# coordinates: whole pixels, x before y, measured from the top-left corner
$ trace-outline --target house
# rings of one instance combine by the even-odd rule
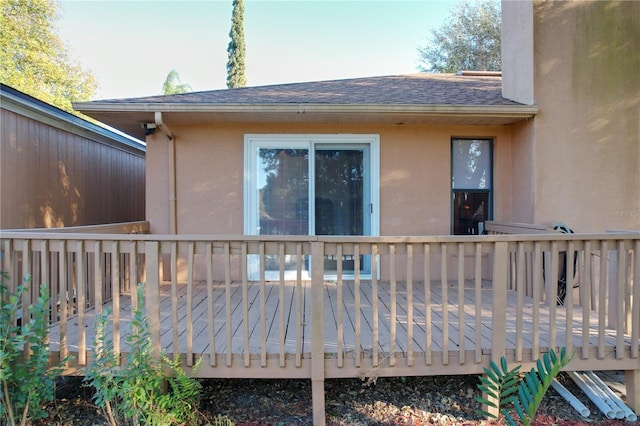
[[[515,222],[550,224],[560,220],[579,232],[602,232],[608,229],[640,229],[640,136],[638,112],[640,104],[638,5],[633,2],[598,3],[561,2],[503,2],[504,76],[490,74],[433,75],[421,74],[280,85],[84,103],[75,105],[80,111],[140,138],[147,125],[148,162],[147,215],[153,233],[284,234],[436,235],[478,233],[478,222],[488,219]],[[291,182],[275,181],[275,163],[303,174],[287,176],[293,181],[315,176],[316,181],[303,188],[290,188]],[[362,173],[329,195],[321,186],[335,187],[335,178],[348,173],[350,167],[359,167]],[[315,159],[307,164],[272,157],[282,149]],[[320,164],[348,153],[356,163]],[[357,180],[359,198],[346,205],[344,194],[353,192]],[[273,203],[276,192],[281,197],[279,206]]]
[[[310,235],[437,235],[481,233],[483,221],[495,218],[511,219],[513,191],[519,180],[511,165],[515,162],[513,127],[523,126],[534,117],[539,108],[503,98],[499,73],[464,73],[460,75],[406,75],[292,84],[87,103],[76,106],[83,112],[140,138],[146,132],[147,150],[147,193],[147,217],[153,234]]]
[[[53,228],[145,220],[145,148],[143,144],[61,110],[6,85],[0,85],[1,128],[0,141],[1,146],[0,191],[0,229],[41,228]]]
[[[314,423],[324,424],[324,379],[329,378],[479,373],[500,356],[529,370],[543,352],[562,347],[575,354],[567,370],[625,370],[628,405],[640,413],[640,266],[639,199],[638,53],[640,2],[534,2],[503,2],[503,73],[462,72],[458,75],[402,75],[245,88],[75,104],[77,110],[147,142],[146,214],[151,235],[4,233],[0,239],[4,265],[20,274],[17,263],[40,265],[36,272],[49,271],[49,259],[60,266],[53,275],[61,293],[72,287],[82,299],[76,305],[63,303],[50,334],[50,349],[56,357],[75,356],[65,367],[68,374],[77,374],[88,361],[96,313],[111,305],[112,337],[116,353],[129,351],[124,338],[132,309],[140,303],[130,285],[144,281],[144,299],[153,348],[179,358],[186,369],[203,360],[195,374],[201,377],[303,378],[312,380]],[[529,223],[503,226],[518,235],[484,235],[491,221]],[[545,233],[547,224],[560,220],[572,226],[576,234]],[[561,270],[565,269],[566,298],[558,303]]]

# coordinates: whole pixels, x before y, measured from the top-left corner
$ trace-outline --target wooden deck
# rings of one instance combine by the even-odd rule
[[[505,347],[517,361],[530,361],[549,348],[572,347],[578,352],[596,350],[601,343],[600,354],[615,353],[618,332],[610,327],[599,333],[598,316],[591,310],[584,322],[582,306],[573,306],[571,320],[567,323],[567,307],[540,302],[535,311],[533,299],[527,296],[518,311],[518,293],[508,291],[506,323],[493,325],[492,284],[486,280],[478,292],[470,282],[465,285],[461,294],[458,285],[452,282],[443,288],[440,282],[433,282],[428,289],[429,302],[425,305],[425,288],[423,283],[414,283],[409,292],[406,283],[398,283],[394,293],[389,282],[377,283],[377,316],[373,315],[374,291],[370,282],[361,282],[357,291],[355,281],[346,281],[340,288],[336,282],[324,282],[325,356],[330,359],[342,359],[356,367],[355,358],[371,358],[376,351],[381,358],[427,358],[427,352],[433,358],[445,360],[454,356],[457,363],[479,363],[484,355],[491,355],[492,329],[499,326],[506,331]],[[283,358],[284,362],[295,362],[296,358],[311,359],[310,283],[280,282],[251,282],[247,283],[245,302],[242,282],[232,282],[228,289],[223,282],[214,282],[210,290],[204,281],[192,286],[190,304],[187,284],[178,284],[174,290],[170,283],[160,286],[161,344],[163,353],[170,355],[177,353],[184,357],[188,354],[213,354],[221,360],[228,355],[248,354],[255,359],[265,353],[268,359]],[[86,340],[86,350],[91,353],[95,331],[95,308],[84,312],[84,337],[80,336],[78,315],[68,318],[66,333],[69,353],[78,353],[78,342]],[[130,331],[132,305],[130,294],[121,294],[119,302],[119,345],[122,353],[129,350],[124,338]],[[51,326],[50,351],[60,351],[60,322]],[[455,374],[456,366],[443,370],[442,374]],[[531,332],[538,329],[537,347]],[[226,307],[227,290],[231,303],[228,313]],[[113,310],[113,303],[106,303],[103,308]],[[624,340],[629,347],[631,337],[627,335]],[[110,337],[114,339],[113,328],[109,328]],[[554,326],[549,321],[555,317]],[[568,324],[572,331],[566,333]]]
[[[110,308],[108,331],[117,355],[128,352],[126,337],[132,324],[132,307],[139,303],[134,284],[144,282],[142,294],[153,352],[178,357],[186,371],[199,377],[242,378],[286,378],[311,379],[315,424],[324,424],[324,384],[325,378],[481,374],[490,361],[504,356],[510,365],[519,364],[527,371],[544,352],[563,347],[575,355],[565,370],[624,370],[629,406],[640,413],[640,267],[640,233],[579,234],[546,234],[535,228],[536,234],[514,235],[401,237],[120,235],[81,233],[3,232],[0,238],[3,271],[9,272],[11,290],[29,276],[32,291],[23,294],[22,305],[28,306],[42,283],[50,287],[52,320],[49,346],[54,361],[71,355],[63,374],[81,374],[91,360],[97,312]],[[574,272],[567,275],[569,291],[562,306],[555,303],[562,270]],[[359,273],[361,260],[374,274]],[[341,262],[352,269],[352,274],[343,273]],[[279,281],[266,280],[272,276],[282,277]],[[192,368],[201,357],[197,371]]]

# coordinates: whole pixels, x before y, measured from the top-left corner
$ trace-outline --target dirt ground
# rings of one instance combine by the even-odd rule
[[[327,423],[333,425],[417,425],[430,424],[453,425],[494,425],[499,423],[488,421],[477,413],[480,405],[475,399],[479,394],[476,387],[478,380],[477,376],[438,376],[422,377],[379,378],[375,382],[364,382],[358,379],[339,379],[325,381]],[[202,380],[203,390],[200,407],[200,425],[218,425],[223,416],[236,425],[312,425],[311,383],[307,380],[246,380],[208,379]],[[77,377],[68,377],[59,379],[55,402],[49,406],[50,417],[37,425],[66,426],[101,426],[107,424],[99,409],[92,403],[92,390],[82,385],[82,379]],[[640,424],[608,419],[599,411],[566,375],[562,374],[558,379],[591,410],[590,417],[583,417],[552,389],[547,393],[539,410],[535,424],[539,426],[553,425],[564,426],[589,425],[628,426]]]

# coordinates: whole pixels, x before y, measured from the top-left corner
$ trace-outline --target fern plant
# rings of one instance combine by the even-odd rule
[[[514,400],[518,384],[520,380],[518,374],[521,366],[517,366],[509,371],[507,367],[507,362],[503,355],[500,360],[500,368],[492,359],[490,362],[490,368],[484,368],[486,377],[480,377],[480,382],[478,389],[494,401],[490,401],[483,397],[476,398],[477,401],[487,406],[496,408],[498,412],[503,412],[503,407]],[[486,411],[479,409],[479,413],[487,417],[497,417]]]
[[[533,420],[545,394],[555,378],[566,365],[570,362],[572,355],[567,355],[565,348],[561,348],[559,356],[551,349],[542,358],[536,361],[536,368],[533,368],[522,377],[518,373],[520,365],[511,370],[507,370],[507,362],[503,355],[500,360],[500,369],[493,361],[490,363],[491,369],[484,368],[486,377],[481,377],[478,389],[494,399],[498,403],[493,403],[482,397],[476,398],[477,401],[488,406],[497,408],[511,426],[518,426],[509,411],[505,408],[508,404],[512,405],[523,426],[529,426]],[[484,410],[479,410],[481,414],[488,417],[498,418]]]
[[[182,369],[180,359],[171,360],[164,355],[158,360],[153,353],[152,342],[144,307],[143,288],[141,284],[137,289],[139,305],[133,312],[131,327],[125,338],[130,348],[122,365],[118,357],[114,354],[113,342],[107,338],[107,325],[110,312],[106,309],[98,318],[96,324],[95,353],[94,360],[85,369],[86,383],[96,389],[94,400],[112,426],[121,425],[156,425],[160,426],[196,424],[201,384]],[[196,371],[202,361],[200,357],[192,371]],[[169,384],[169,391],[165,393],[164,384]]]

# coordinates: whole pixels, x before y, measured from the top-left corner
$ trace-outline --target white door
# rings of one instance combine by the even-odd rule
[[[248,135],[245,139],[245,164],[246,170],[245,201],[245,232],[250,235],[378,235],[378,136],[369,135]],[[267,279],[278,279],[279,259],[275,256],[265,261]],[[354,275],[354,256],[343,256],[342,260],[344,275]],[[324,259],[327,278],[336,274],[338,259],[328,257]],[[295,255],[285,260],[286,278],[294,278],[296,269]],[[370,260],[366,255],[360,258],[360,274],[371,275]],[[249,262],[250,278],[256,279],[259,265],[256,258]],[[307,279],[310,269],[310,259],[304,259],[304,272]]]

